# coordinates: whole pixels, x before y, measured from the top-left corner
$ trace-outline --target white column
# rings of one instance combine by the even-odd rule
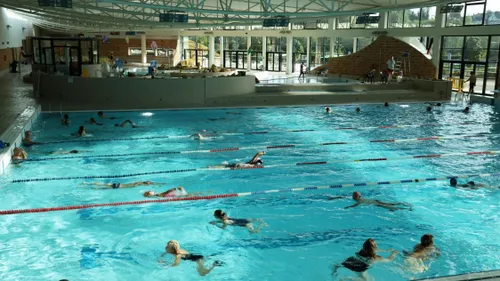
[[[379,24],[379,29],[386,29],[388,26],[388,12],[383,12],[379,13],[380,17]]]
[[[247,68],[246,66],[247,71],[250,71],[251,69],[251,53],[249,52],[251,45],[251,36],[247,36]]]
[[[223,68],[224,66],[224,40],[223,36],[220,36],[220,67]]]
[[[146,36],[147,35],[143,34],[141,36],[141,51],[142,63],[146,64],[147,62],[147,55],[146,40]]]
[[[264,36],[262,38],[262,70],[265,71],[266,71],[267,61],[267,38],[268,37]]]
[[[330,58],[333,58],[334,57],[335,43],[335,37],[330,37]]]
[[[293,52],[293,36],[289,35],[291,36],[287,36],[286,56],[286,74],[292,74],[292,70],[293,58],[292,60]]]
[[[209,50],[208,55],[208,67],[211,68],[214,63],[215,53],[215,37],[213,36],[209,36],[208,39]]]
[[[335,30],[336,28],[336,18],[331,18],[328,20],[329,28],[327,29],[331,30]]]
[[[311,46],[310,41],[310,37],[308,37],[310,36],[306,37],[306,43],[307,41],[306,48],[306,67],[309,73],[310,69],[311,71],[310,64],[310,48]]]
[[[357,44],[357,39],[355,36],[353,39],[353,53],[357,52],[358,51]]]
[[[439,64],[441,55],[441,51],[442,37],[439,35],[437,35],[432,37],[433,38],[432,53],[432,57],[431,59],[434,65],[438,68],[439,68]],[[445,19],[444,14],[440,13],[439,13],[441,6],[437,6],[436,9],[437,9],[435,21],[434,34],[440,34],[439,29],[440,29],[444,28],[445,24]]]

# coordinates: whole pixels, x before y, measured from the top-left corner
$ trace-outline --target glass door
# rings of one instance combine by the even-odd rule
[[[78,61],[79,55],[79,49],[76,47],[71,47],[69,51],[69,55],[70,65],[69,72],[71,76],[81,76],[81,71],[80,62]]]

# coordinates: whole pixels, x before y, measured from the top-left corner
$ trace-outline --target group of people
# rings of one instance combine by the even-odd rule
[[[88,135],[86,131],[85,125],[81,125],[83,126],[80,126],[77,132],[72,134],[74,136],[79,137],[83,137]],[[138,127],[133,121],[129,120],[122,121],[124,122],[114,124],[115,127],[125,127],[128,123],[132,128],[136,128]],[[100,110],[97,114],[100,119],[103,120],[112,120],[117,119],[116,117],[112,117],[104,115],[105,114],[101,111]],[[68,114],[65,114],[61,120],[61,124],[64,125],[71,125],[71,121]],[[88,123],[91,125],[103,126],[105,124],[97,122],[95,118],[91,117]]]

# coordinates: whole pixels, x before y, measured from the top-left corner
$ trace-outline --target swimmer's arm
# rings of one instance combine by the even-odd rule
[[[393,260],[398,253],[398,251],[394,250],[388,258],[384,258],[380,256],[377,256],[377,261],[380,262],[389,262],[393,261]]]
[[[326,200],[332,200],[341,199],[345,199],[348,197],[342,196],[333,196],[335,197],[330,197]]]
[[[227,225],[227,224],[224,223],[219,221],[211,221],[210,224],[212,224],[222,229],[225,229]]]
[[[173,262],[172,266],[176,266],[179,265],[180,261],[181,261],[181,257],[180,255],[176,255],[174,263]]]
[[[360,203],[355,203],[354,205],[348,206],[343,209],[347,209],[352,208],[359,206],[357,205],[360,205]]]
[[[92,183],[88,183],[85,182],[81,184],[87,185],[91,185],[103,187],[112,187],[112,184],[98,183],[99,182]]]
[[[142,185],[142,183],[132,183],[130,184],[120,184],[119,188],[131,188],[136,187]]]

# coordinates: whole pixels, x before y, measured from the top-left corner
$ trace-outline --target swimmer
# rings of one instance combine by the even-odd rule
[[[90,118],[89,123],[92,125],[97,125],[101,126],[104,124],[100,123],[97,123],[95,119],[94,118]]]
[[[326,107],[325,110],[325,112],[329,114],[330,112],[331,114],[331,108],[330,107]]]
[[[21,163],[28,158],[28,155],[23,148],[17,147],[13,149],[12,162],[16,164]]]
[[[431,106],[427,106],[426,109],[427,112],[431,112],[432,111],[432,107]]]
[[[49,154],[62,155],[72,154],[76,154],[84,152],[88,152],[90,151],[75,150],[71,150],[69,151],[55,151],[49,152]]]
[[[216,121],[221,120],[225,120],[227,119],[223,117],[221,118],[206,118],[210,121]]]
[[[32,132],[30,131],[26,131],[25,134],[25,136],[22,143],[23,143],[23,145],[28,147],[33,145],[42,144],[44,143],[40,142],[36,142],[32,140]]]
[[[387,103],[386,101],[384,104],[384,107],[388,107],[389,105],[388,101]]]
[[[434,104],[434,103],[427,102],[425,103],[431,106],[436,106],[440,107],[442,104],[438,102],[439,103]]]
[[[474,181],[469,181],[468,183],[464,184],[458,184],[458,182],[456,178],[451,178],[450,181],[450,186],[457,188],[476,189],[485,188],[489,187],[488,185],[479,183],[475,183]]]
[[[247,228],[250,233],[255,234],[253,233],[258,233],[263,227],[268,225],[262,220],[260,219],[240,219],[232,218],[228,217],[226,213],[221,210],[218,210],[214,211],[214,216],[217,220],[218,221],[213,221],[209,223],[212,224],[222,229],[224,229],[228,226],[236,226],[243,227]],[[254,222],[258,222],[260,223],[257,229],[254,228],[253,224]]]
[[[352,199],[356,201],[355,205],[348,206],[343,209],[346,209],[353,208],[363,204],[368,205],[375,205],[375,206],[387,209],[391,211],[400,210],[405,210],[407,209],[412,210],[411,205],[407,203],[401,202],[392,203],[388,202],[384,202],[379,200],[369,199],[365,199],[361,198],[361,194],[358,192],[354,192],[352,195]]]
[[[262,152],[257,152],[254,156],[249,162],[245,163],[225,163],[221,165],[210,166],[207,168],[234,168],[238,169],[251,168],[258,166],[263,166],[263,160],[259,157],[266,154],[265,153],[264,151],[260,151]]]
[[[466,107],[463,111],[463,113],[469,113],[470,112],[470,108],[468,107]]]
[[[71,120],[70,120],[68,115],[66,113],[63,118],[62,120],[61,118],[61,124],[64,125],[69,125],[71,124]]]
[[[359,107],[357,107],[356,110],[357,114],[358,113],[361,111]]]
[[[348,280],[358,280],[362,281],[371,280],[367,272],[366,272],[372,264],[379,262],[388,262],[393,261],[394,257],[399,253],[394,250],[385,250],[392,252],[388,258],[384,258],[381,256],[377,255],[377,250],[380,252],[384,250],[377,249],[377,244],[374,239],[370,238],[364,242],[362,249],[356,253],[356,256],[352,256],[343,261],[340,265],[333,265],[333,276],[336,276],[339,268],[344,267],[358,274],[358,278],[351,278]]]
[[[237,112],[226,112],[226,114],[236,115],[240,115],[243,113]]]
[[[188,194],[186,190],[181,186],[175,188],[173,188],[166,191],[158,194],[153,191],[147,191],[143,193],[144,197],[160,197],[164,198],[171,197],[190,197],[199,195],[201,193],[198,193]]]
[[[109,117],[105,116],[103,112],[101,111],[98,112],[98,117],[100,117],[102,119],[116,119],[116,117]]]
[[[82,137],[87,135],[86,131],[84,126],[80,126],[78,131],[77,132],[72,134],[73,135],[78,137]]]
[[[210,268],[205,268],[205,263],[203,255],[192,254],[185,250],[181,248],[179,242],[175,240],[170,240],[167,244],[165,248],[166,252],[162,256],[162,257],[166,254],[171,254],[175,256],[175,262],[170,266],[174,267],[180,264],[181,260],[192,261],[197,263],[197,270],[200,276],[204,276],[211,272],[216,266],[221,266],[223,262],[215,261]]]
[[[159,185],[163,185],[166,183],[157,183],[149,181],[144,181],[142,182],[137,182],[125,184],[117,183],[97,183],[99,182],[92,183],[88,183],[84,182],[81,184],[85,185],[89,185],[98,186],[98,187],[93,189],[109,189],[128,188],[132,188],[140,186],[150,186]]]
[[[136,128],[138,126],[135,123],[130,120],[126,120],[120,124],[115,124],[115,127],[125,127],[127,123],[131,124],[132,128]]]
[[[426,261],[433,257],[439,257],[440,253],[439,249],[434,245],[433,234],[426,234],[421,237],[421,243],[415,246],[412,252],[405,252],[406,257],[405,260],[405,264],[409,270],[416,274],[421,273],[429,269],[427,265],[423,262]]]

